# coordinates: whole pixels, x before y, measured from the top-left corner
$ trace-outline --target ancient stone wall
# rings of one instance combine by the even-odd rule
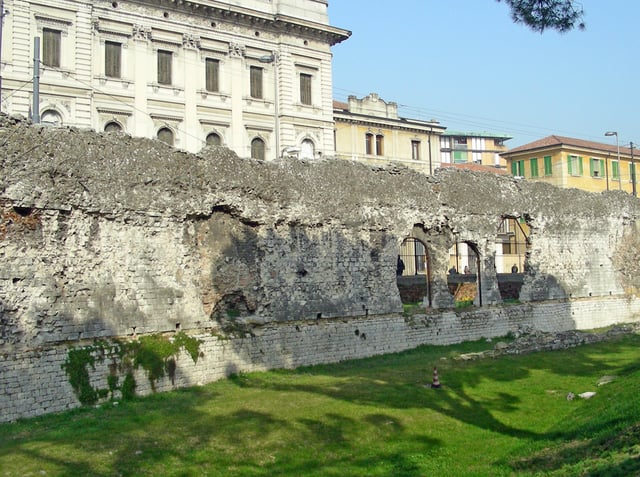
[[[146,378],[142,367],[130,366],[140,394],[215,380],[239,372],[331,362],[408,349],[423,344],[445,344],[506,334],[525,324],[547,332],[591,328],[638,319],[638,200],[623,193],[593,194],[486,174],[448,169],[430,177],[393,166],[383,169],[338,160],[262,162],[239,158],[226,149],[212,148],[194,156],[170,148],[161,143],[122,135],[31,126],[15,119],[0,116],[0,256],[0,384],[7,391],[0,395],[0,415],[4,421],[80,405],[65,368],[71,349],[85,349],[96,358],[85,367],[92,387],[103,390],[124,379],[119,343],[135,343],[147,336],[177,337],[182,332],[200,341],[197,361],[183,349],[171,359],[171,374],[153,381]],[[522,217],[531,228],[531,244],[518,305],[502,305],[495,269],[496,232],[503,217]],[[425,243],[430,258],[432,307],[405,317],[396,282],[396,261],[402,240],[411,235]],[[447,285],[448,251],[457,240],[473,244],[480,254],[481,305],[457,311]]]

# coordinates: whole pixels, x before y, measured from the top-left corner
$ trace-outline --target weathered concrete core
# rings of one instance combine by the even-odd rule
[[[401,167],[375,168],[341,160],[262,162],[240,158],[225,148],[204,149],[198,156],[177,151],[159,142],[121,135],[34,126],[0,115],[0,257],[0,343],[3,353],[0,382],[8,391],[0,396],[0,415],[6,420],[69,408],[78,404],[61,366],[69,347],[91,343],[95,339],[133,338],[146,334],[186,332],[202,340],[202,358],[195,364],[179,358],[176,377],[155,387],[159,390],[217,379],[238,371],[328,362],[402,350],[425,343],[445,343],[505,334],[524,324],[545,330],[569,330],[637,320],[639,200],[621,192],[593,194],[495,175],[445,169],[431,178]],[[531,243],[518,304],[503,307],[494,265],[497,229],[504,217],[523,218],[531,229]],[[410,235],[425,243],[430,260],[432,308],[404,317],[396,280],[396,261],[401,242]],[[448,250],[456,241],[472,244],[480,254],[480,307],[457,311],[447,287]],[[91,375],[97,387],[107,378],[107,361]],[[141,383],[138,392],[150,391]]]

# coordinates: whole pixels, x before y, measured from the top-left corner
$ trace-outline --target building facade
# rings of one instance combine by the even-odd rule
[[[600,192],[608,190],[622,190],[637,195],[636,167],[633,149],[626,147],[553,135],[512,149],[502,155],[513,175],[529,180],[544,181],[563,188],[576,188],[594,192]]]
[[[361,99],[349,95],[347,103],[334,101],[335,140],[336,146],[335,154],[337,158],[359,161],[372,165],[384,165],[394,162],[431,175],[440,165],[439,138],[446,128],[435,120],[423,121],[399,117],[396,103],[383,101],[375,92]]]
[[[310,158],[334,150],[332,102],[331,46],[348,38],[351,32],[328,25],[327,0],[254,0],[232,1],[202,0],[55,0],[3,0],[8,13],[3,18],[1,111],[38,118],[41,122],[92,128],[98,131],[123,131],[132,135],[160,139],[179,148],[195,153],[208,144],[228,146],[242,157],[273,159],[290,149]],[[37,42],[40,46],[39,62],[34,61]]]
[[[486,132],[460,132],[446,131],[440,138],[440,151],[442,163],[454,165],[470,163],[495,168],[506,168],[506,161],[499,155],[507,151],[505,142],[513,137],[511,136]]]

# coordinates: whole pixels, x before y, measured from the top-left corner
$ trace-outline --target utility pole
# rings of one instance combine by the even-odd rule
[[[634,158],[634,143],[630,141],[631,161],[631,174],[632,188],[632,192],[633,196],[637,197],[636,175],[636,170]]]
[[[36,124],[40,123],[39,104],[39,80],[40,74],[39,70],[40,56],[40,37],[35,36],[34,39],[34,49],[33,70],[34,74],[33,79],[33,94],[32,117],[32,122]]]
[[[2,43],[3,27],[4,17],[9,11],[5,12],[4,7],[4,0],[0,0],[0,112],[2,109]]]

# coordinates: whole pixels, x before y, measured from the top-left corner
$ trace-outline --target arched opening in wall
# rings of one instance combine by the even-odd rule
[[[157,139],[171,146],[173,146],[174,142],[174,135],[172,130],[166,127],[162,127],[164,128],[159,129],[157,135]]]
[[[432,307],[431,278],[431,267],[428,253],[426,245],[419,239],[412,237],[408,237],[401,244],[397,260],[397,284],[401,300],[405,309],[425,306]]]
[[[301,142],[300,151],[300,159],[314,159],[315,155],[315,146],[313,142],[309,139],[305,139]]]
[[[265,160],[265,142],[261,138],[255,137],[251,142],[251,158],[254,159]]]
[[[47,109],[41,114],[40,119],[41,124],[53,126],[62,126],[62,118],[60,114],[56,111],[51,109]]]
[[[222,145],[222,141],[221,136],[214,132],[211,133],[209,133],[206,137],[206,145],[209,146],[220,146]]]
[[[475,303],[482,307],[481,285],[480,262],[480,255],[476,245],[468,241],[458,241],[453,245],[449,251],[449,267],[447,275],[447,281],[449,292],[453,295],[456,308],[462,308],[471,306]]]
[[[123,129],[121,125],[118,122],[114,121],[110,121],[104,125],[104,132],[108,133],[117,132],[121,132]]]
[[[524,272],[528,266],[526,262],[530,245],[530,228],[524,218],[504,216],[498,228],[496,242],[495,265],[500,294],[503,302],[517,302],[524,279]]]

